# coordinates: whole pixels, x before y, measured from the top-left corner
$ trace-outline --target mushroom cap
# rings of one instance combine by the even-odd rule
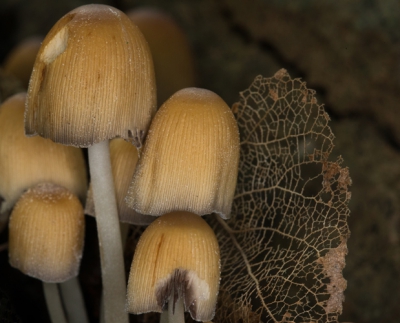
[[[127,311],[136,314],[150,312],[162,312],[169,300],[169,307],[172,301],[176,301],[177,297],[182,297],[186,311],[189,311],[193,319],[200,321],[211,320],[214,316],[219,286],[220,274],[220,255],[218,242],[213,231],[201,217],[188,212],[174,212],[159,217],[145,230],[138,243],[132,263],[129,278],[127,290]],[[176,294],[171,295],[173,289]]]
[[[1,206],[0,213],[10,210],[22,193],[25,190],[41,182],[51,182],[65,187],[76,195],[83,201],[85,198],[87,190],[87,178],[86,167],[83,155],[82,150],[74,147],[69,147],[55,143],[50,140],[39,137],[27,138],[24,133],[24,106],[26,97],[26,93],[20,93],[11,97],[0,105],[0,195],[4,200]]]
[[[27,135],[39,135],[62,144],[83,147],[87,147],[99,142],[116,137],[121,137],[140,146],[156,107],[156,95],[155,80],[152,59],[147,43],[140,31],[122,11],[106,5],[91,4],[79,7],[68,13],[57,22],[46,36],[38,53],[29,85],[26,109],[25,129]]]
[[[39,50],[43,37],[39,36],[33,36],[23,40],[9,53],[4,62],[4,71],[13,75],[19,79],[22,83],[25,89],[27,88],[32,71],[36,56]]]
[[[138,26],[148,42],[152,54],[156,78],[158,102],[162,103],[178,90],[188,87],[192,87],[196,85],[196,76],[193,57],[188,40],[184,32],[174,19],[169,15],[158,9],[142,7],[127,12],[127,16]]]
[[[115,138],[110,141],[110,156],[113,176],[119,217],[121,222],[137,225],[149,225],[154,219],[154,217],[137,213],[134,209],[128,207],[125,200],[130,183],[135,170],[138,159],[138,149],[130,143],[121,138]],[[85,213],[92,216],[95,216],[94,204],[92,190],[90,185],[87,196],[85,208]]]
[[[81,259],[84,239],[84,217],[83,208],[77,197],[63,187],[50,183],[41,183],[25,192],[17,202],[10,217],[9,228],[9,260],[11,265],[26,274],[46,282],[62,282],[71,278],[77,276]]]
[[[140,213],[157,216],[174,211],[187,211],[202,215],[215,212],[224,218],[229,218],[237,179],[239,155],[239,134],[237,124],[232,112],[225,102],[216,94],[208,90],[196,88],[187,88],[177,92],[162,105],[153,120],[126,199],[129,206],[133,208]]]

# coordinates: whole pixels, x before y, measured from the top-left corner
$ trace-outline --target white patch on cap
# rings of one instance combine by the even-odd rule
[[[63,27],[49,42],[42,53],[41,57],[42,61],[46,64],[50,64],[51,63],[61,54],[66,50],[68,41],[68,29],[67,27]]]

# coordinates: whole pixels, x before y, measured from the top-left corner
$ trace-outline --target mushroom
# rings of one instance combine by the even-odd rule
[[[82,253],[84,232],[84,217],[83,208],[78,198],[65,188],[52,183],[40,183],[23,193],[11,213],[9,225],[9,256],[10,264],[28,275],[39,279],[45,282],[63,282],[78,274],[79,265]]]
[[[69,147],[55,143],[48,139],[37,137],[29,138],[24,135],[24,106],[26,97],[26,93],[20,93],[11,97],[0,106],[0,193],[4,200],[1,209],[5,224],[9,212],[24,191],[33,186],[47,182],[64,188],[84,201],[87,188],[87,179],[86,168],[81,148]],[[69,292],[63,293],[65,306],[70,317],[77,317],[80,322],[87,321],[79,284],[76,278],[72,278],[60,285],[62,293],[67,288]],[[58,299],[58,289],[53,286],[45,289],[47,293],[51,289],[55,294],[49,299]],[[54,302],[49,302],[49,308],[54,307]]]
[[[64,316],[56,285],[51,283],[60,283],[77,276],[81,259],[84,239],[84,217],[83,208],[78,198],[64,187],[51,183],[41,183],[26,191],[17,202],[10,217],[9,226],[9,260],[11,265],[29,276],[37,278],[44,282],[44,290],[52,322],[66,322]]]
[[[20,80],[25,89],[27,88],[36,56],[41,44],[43,38],[40,36],[33,36],[23,40],[9,53],[4,62],[3,66],[6,73],[13,75]]]
[[[157,218],[144,232],[137,245],[132,263],[128,282],[126,307],[129,312],[136,314],[151,312],[162,312],[168,306],[169,322],[184,323],[183,310],[187,310],[195,321],[210,321],[214,316],[218,293],[220,274],[220,259],[218,242],[213,231],[203,219],[195,214],[187,212],[173,212]]]
[[[156,108],[155,80],[150,50],[142,34],[126,15],[112,7],[104,5],[84,5],[68,13],[56,23],[45,38],[37,56],[28,91],[25,119],[25,130],[27,135],[40,135],[62,144],[89,148],[89,162],[101,257],[103,286],[105,321],[128,322],[128,317],[124,310],[125,278],[120,231],[109,153],[109,139],[120,137],[134,143],[137,147],[141,146],[149,124]]]
[[[75,194],[84,202],[87,189],[87,178],[85,162],[81,149],[73,147],[68,147],[55,143],[50,140],[39,137],[35,137],[29,138],[24,135],[24,106],[26,97],[26,93],[19,93],[7,99],[0,107],[0,195],[3,200],[0,210],[2,214],[7,213],[13,206],[23,192],[25,190],[41,182],[51,182],[63,186]]]
[[[171,16],[158,9],[142,7],[131,10],[126,13],[129,18],[137,25],[144,35],[149,44],[153,59],[156,77],[158,101],[161,103],[167,100],[171,95],[177,91],[187,87],[192,87],[196,85],[196,76],[193,57],[188,40],[183,30]]]
[[[134,209],[128,207],[125,201],[125,199],[138,159],[138,150],[131,144],[120,138],[115,138],[110,141],[110,156],[115,188],[118,211],[120,222],[138,225],[149,225],[154,219],[154,217],[137,213]],[[94,207],[92,190],[90,185],[87,196],[85,207],[85,214],[95,216],[95,211]],[[122,227],[121,229],[121,235],[122,233]]]
[[[161,106],[153,120],[126,199],[128,205],[140,213],[157,216],[174,211],[187,211],[201,215],[215,212],[225,219],[230,217],[231,206],[235,189],[238,170],[239,150],[239,137],[238,128],[232,112],[225,102],[216,94],[208,90],[196,88],[187,88],[177,92]]]

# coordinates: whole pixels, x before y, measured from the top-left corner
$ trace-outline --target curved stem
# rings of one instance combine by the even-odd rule
[[[82,293],[79,282],[77,277],[74,277],[60,284],[61,295],[62,297],[69,323],[88,323],[89,321],[87,315]]]
[[[62,304],[58,288],[57,283],[49,283],[43,282],[43,286],[44,294],[51,322],[56,323],[67,323]]]
[[[92,145],[88,150],[90,171],[98,234],[100,250],[103,290],[104,313],[105,323],[113,322],[128,323],[128,314],[125,310],[126,284],[120,230],[111,165],[109,147],[109,141],[108,140]]]

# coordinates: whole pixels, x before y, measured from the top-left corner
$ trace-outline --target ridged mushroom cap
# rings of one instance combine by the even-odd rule
[[[136,248],[130,272],[127,290],[127,311],[136,314],[150,312],[162,312],[168,302],[168,306],[179,297],[183,298],[185,310],[190,312],[192,318],[198,321],[204,321],[211,320],[214,316],[219,286],[220,274],[220,258],[218,242],[213,231],[201,217],[188,212],[174,212],[157,218],[143,233]],[[175,293],[171,295],[173,289]]]
[[[239,154],[239,136],[237,124],[232,112],[225,102],[216,94],[208,90],[196,88],[187,88],[177,92],[162,105],[153,120],[126,199],[129,206],[133,208],[140,213],[157,216],[174,211],[187,211],[202,215],[215,212],[224,218],[229,218],[237,179]]]
[[[128,207],[125,200],[130,183],[135,170],[138,159],[138,149],[130,143],[120,138],[115,138],[110,141],[110,156],[113,176],[118,210],[119,218],[121,222],[137,225],[148,225],[154,220],[154,216],[143,215],[138,213],[133,209]],[[95,216],[94,204],[92,190],[90,184],[85,207],[85,214]]]
[[[42,183],[26,191],[17,202],[11,214],[9,225],[9,260],[11,265],[26,274],[46,282],[61,282],[77,276],[81,259],[84,239],[84,217],[83,208],[77,197],[63,187],[49,183]]]
[[[192,87],[196,85],[196,76],[193,57],[188,40],[183,30],[172,17],[163,11],[152,8],[147,8],[143,7],[128,11],[127,16],[137,25],[145,37],[149,44],[153,59],[156,78],[158,101],[161,104],[177,91],[187,87]]]
[[[78,148],[65,146],[52,142],[51,140],[40,137],[26,137],[24,133],[24,106],[26,97],[26,93],[20,93],[11,97],[0,106],[0,195],[4,200],[1,206],[0,213],[4,212],[12,207],[23,192],[25,190],[41,182],[51,182],[65,187],[84,201],[87,190],[87,178],[86,167],[83,155],[82,150]]]
[[[25,130],[27,135],[39,135],[62,144],[83,147],[87,147],[99,142],[116,137],[121,137],[140,146],[156,107],[156,93],[154,73],[150,50],[142,34],[126,15],[117,9],[104,5],[92,4],[79,7],[62,17],[53,27],[45,38],[36,59],[29,86],[26,108]]]

